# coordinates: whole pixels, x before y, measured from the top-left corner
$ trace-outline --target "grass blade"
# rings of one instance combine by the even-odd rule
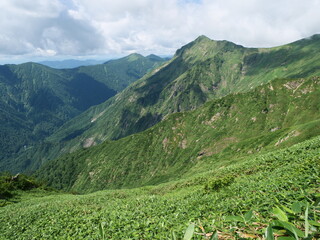
[[[196,226],[192,223],[190,224],[189,225],[187,229],[186,228],[185,234],[183,240],[190,240],[192,239],[195,227]]]
[[[265,236],[266,240],[274,240],[273,231],[272,227],[270,224],[266,229]]]
[[[243,222],[244,220],[242,217],[238,216],[226,216],[225,219],[226,222]]]
[[[104,226],[103,228],[104,223],[103,222],[99,224],[99,229],[100,235],[102,240],[105,240],[106,239],[105,236]]]
[[[293,234],[296,240],[299,240],[299,237],[303,238],[304,237],[304,233],[300,230],[297,228],[292,224],[288,222],[286,222],[279,220],[275,220],[277,221],[273,221],[273,223],[272,223],[274,227],[280,227],[285,229]]]
[[[245,223],[246,222],[248,222],[252,219],[253,215],[253,211],[251,210],[247,212],[244,216]]]
[[[293,203],[291,207],[294,213],[300,213],[301,211],[301,203],[300,202],[297,202]]]
[[[306,207],[305,214],[305,238],[307,238],[309,234],[309,226],[308,217],[309,205],[308,202]]]
[[[176,235],[174,231],[171,231],[171,239],[173,240],[177,240]]]
[[[216,230],[212,235],[210,239],[211,240],[218,240],[218,233]]]
[[[283,211],[278,207],[274,208],[273,207],[272,213],[280,220],[286,222],[288,222],[288,218],[285,212]]]

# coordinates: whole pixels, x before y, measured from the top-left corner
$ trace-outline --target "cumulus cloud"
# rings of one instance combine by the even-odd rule
[[[0,4],[2,11],[0,18],[0,55],[56,56],[63,55],[105,55],[123,55],[133,52],[139,52],[143,54],[173,54],[176,49],[203,34],[215,40],[226,39],[248,47],[270,47],[290,42],[320,32],[320,15],[318,11],[320,7],[320,0],[309,0],[308,3],[298,0],[241,0],[129,0],[33,0],[2,0]]]
[[[72,16],[68,14],[68,7],[58,0],[36,0],[32,1],[22,0],[2,0],[0,3],[0,8],[2,12],[0,16],[0,55],[34,55],[39,56],[43,53],[43,56],[49,56],[57,54],[72,55],[76,55],[81,53],[85,54],[95,52],[104,47],[104,39],[97,31],[95,27],[90,25],[90,23],[76,19]]]

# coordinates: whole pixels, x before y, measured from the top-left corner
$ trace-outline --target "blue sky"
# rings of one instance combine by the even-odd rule
[[[311,0],[305,1],[295,0],[154,0],[22,0],[1,0],[0,5],[1,10],[0,21],[0,64],[4,63],[71,58],[95,58],[104,59],[123,56],[135,52],[143,54],[173,55],[176,49],[193,40],[200,35],[205,35],[214,40],[228,40],[247,47],[271,47],[291,42],[320,32],[320,0]]]

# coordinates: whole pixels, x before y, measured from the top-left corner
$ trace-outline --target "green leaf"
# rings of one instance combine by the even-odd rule
[[[285,212],[283,211],[278,207],[274,208],[273,208],[272,212],[279,220],[287,222],[288,220],[288,218]]]
[[[103,225],[106,223],[103,222],[99,224],[99,229],[100,235],[102,239],[103,240],[107,239],[105,237],[105,233]]]
[[[285,211],[289,213],[293,214],[296,213],[289,208],[283,205],[281,205],[281,206]]]
[[[171,238],[172,240],[176,240],[176,238],[177,240],[176,235],[174,231],[171,231]]]
[[[253,211],[251,210],[247,212],[244,216],[245,223],[246,222],[248,222],[252,219],[253,215]]]
[[[316,226],[320,227],[320,223],[312,220],[310,220],[308,221],[310,225],[315,226]]]
[[[292,224],[291,223],[279,220],[276,220],[272,222],[272,226],[275,227],[281,227],[285,229],[293,234],[296,240],[299,240],[298,236],[299,237],[304,237],[304,233],[300,230],[297,228]]]
[[[226,216],[225,219],[225,221],[230,222],[243,222],[244,220],[242,217],[238,216]]]
[[[274,240],[273,232],[272,227],[270,224],[266,229],[265,236],[266,240]]]
[[[293,203],[291,207],[293,212],[296,213],[300,213],[301,211],[301,203],[300,202],[296,202],[294,203]]]
[[[190,240],[192,239],[195,227],[196,226],[192,223],[190,224],[189,225],[185,232],[183,240]]]
[[[218,233],[216,230],[212,235],[210,239],[211,240],[218,240]]]
[[[307,204],[305,212],[305,238],[307,238],[309,234],[309,225],[308,218],[309,204]]]
[[[295,238],[290,236],[281,237],[281,236],[276,239],[278,240],[295,240]]]

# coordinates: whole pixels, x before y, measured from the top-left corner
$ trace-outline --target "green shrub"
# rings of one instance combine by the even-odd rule
[[[235,177],[231,175],[225,175],[227,176],[219,177],[215,177],[210,180],[205,185],[205,191],[217,191],[224,187],[228,186],[232,183],[234,182]]]
[[[29,176],[24,175],[22,174],[18,174],[14,176],[12,176],[8,173],[4,173],[0,175],[0,199],[8,199],[13,197],[15,191],[18,190],[22,190],[24,191],[29,190],[40,187],[42,184],[41,184],[35,179]]]

